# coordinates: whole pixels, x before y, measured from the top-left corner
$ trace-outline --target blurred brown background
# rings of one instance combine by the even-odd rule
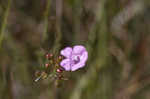
[[[150,99],[150,26],[150,0],[0,0],[0,99]],[[40,69],[45,62],[45,53],[51,52],[58,56],[60,50],[66,46],[72,46],[78,44],[85,45],[89,53],[88,61],[85,67],[77,71],[68,73],[69,77],[69,80],[60,82],[62,86],[56,87],[54,83],[49,81],[51,79],[46,79],[38,82],[34,82],[35,78],[35,72]]]

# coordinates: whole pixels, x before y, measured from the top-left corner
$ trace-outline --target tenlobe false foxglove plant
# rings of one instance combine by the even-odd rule
[[[37,82],[38,80],[48,78],[50,77],[55,78],[56,81],[61,80],[65,80],[64,73],[64,71],[75,71],[79,69],[84,67],[88,58],[88,53],[85,47],[81,45],[76,45],[72,47],[67,47],[65,48],[60,51],[60,55],[58,57],[51,53],[46,54],[46,62],[44,66],[44,71],[38,72],[38,77],[35,81]]]

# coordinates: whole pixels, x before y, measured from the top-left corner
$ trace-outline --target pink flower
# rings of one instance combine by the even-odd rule
[[[85,66],[85,64],[88,58],[88,53],[85,48],[85,47],[81,45],[77,45],[72,48],[70,47],[67,47],[62,50],[61,51],[61,56],[62,54],[65,58],[65,59],[61,61],[60,65],[67,71],[74,71]]]

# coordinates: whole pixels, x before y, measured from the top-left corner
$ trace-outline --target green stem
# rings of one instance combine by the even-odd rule
[[[0,28],[0,47],[1,49],[3,38],[4,40],[4,35],[5,29],[7,25],[7,20],[9,13],[10,6],[11,4],[11,0],[8,0],[8,2],[6,10],[3,17],[3,21]]]

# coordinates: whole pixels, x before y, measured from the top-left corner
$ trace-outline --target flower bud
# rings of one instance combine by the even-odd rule
[[[49,53],[47,55],[46,53],[46,58],[49,59],[53,57],[53,54]]]
[[[62,71],[64,70],[60,69],[55,70],[59,73],[64,72]]]
[[[61,60],[63,59],[63,56],[59,56],[58,59]]]
[[[45,65],[46,68],[50,66],[47,62]]]

